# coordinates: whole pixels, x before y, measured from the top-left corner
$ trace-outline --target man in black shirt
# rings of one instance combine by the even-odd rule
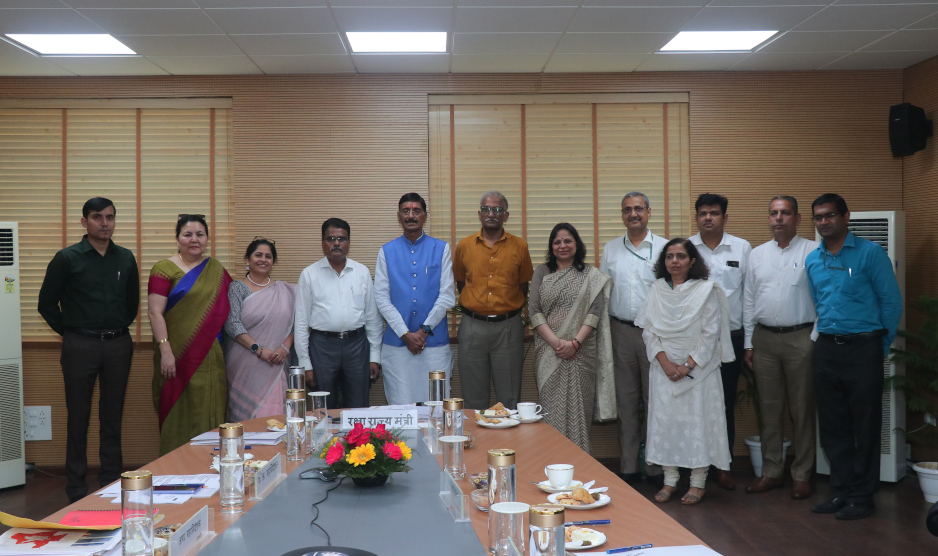
[[[81,224],[88,231],[80,242],[58,252],[48,266],[39,295],[38,310],[52,329],[63,337],[61,356],[68,416],[66,457],[67,493],[71,503],[87,495],[87,432],[91,410],[92,395],[96,379],[100,376],[99,418],[100,422],[100,463],[99,483],[102,487],[118,479],[122,468],[121,439],[121,422],[124,399],[134,346],[128,329],[137,316],[139,304],[139,272],[133,252],[112,243],[111,238],[114,231],[116,210],[112,201],[96,196],[83,205]]]

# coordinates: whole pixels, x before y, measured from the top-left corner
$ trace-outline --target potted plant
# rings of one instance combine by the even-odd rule
[[[396,433],[386,430],[385,424],[380,424],[373,428],[364,428],[361,423],[356,423],[353,429],[343,437],[335,437],[325,446],[320,455],[334,473],[350,477],[357,486],[379,486],[385,483],[392,472],[407,472],[411,468],[405,463],[412,458],[412,450]]]
[[[740,404],[745,401],[753,407],[756,416],[757,426],[760,433],[763,429],[763,420],[758,393],[758,389],[753,371],[743,364],[742,375],[745,381],[746,387],[737,393],[737,403]],[[744,442],[749,450],[750,456],[756,478],[762,476],[762,466],[763,462],[761,448],[761,440],[759,435],[753,435],[745,438]],[[782,451],[782,462],[784,463],[788,449],[792,443],[790,439],[784,437]]]
[[[892,348],[891,352],[893,360],[905,365],[905,373],[889,377],[886,381],[886,386],[895,389],[904,395],[905,404],[909,413],[921,415],[926,424],[916,430],[906,432],[907,441],[915,444],[934,445],[938,440],[938,433],[933,426],[928,426],[927,415],[938,416],[938,297],[923,296],[915,301],[915,306],[924,311],[926,317],[917,332],[899,330],[898,335],[906,340],[906,348]],[[920,462],[912,466],[917,475],[926,500],[933,503],[938,501],[938,462]]]

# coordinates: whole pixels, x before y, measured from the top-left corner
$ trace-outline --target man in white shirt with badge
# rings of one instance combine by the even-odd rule
[[[814,345],[811,337],[816,315],[805,268],[805,257],[819,246],[818,242],[797,236],[797,227],[801,221],[796,198],[789,196],[775,196],[769,204],[769,223],[774,239],[752,250],[746,267],[743,306],[745,333],[745,362],[754,372],[762,416],[763,426],[760,435],[763,458],[762,476],[745,488],[747,493],[759,493],[783,486],[784,469],[782,423],[784,404],[787,397],[794,426],[795,458],[791,468],[793,483],[791,494],[792,499],[805,499],[811,494],[810,479],[816,455],[815,404],[811,359]]]
[[[376,380],[380,373],[381,336],[383,332],[383,322],[375,302],[371,275],[367,267],[348,258],[350,227],[346,221],[331,217],[322,224],[322,246],[325,257],[303,270],[296,289],[294,341],[299,363],[306,371],[307,378],[321,390],[330,392],[327,401],[327,408],[350,407],[368,407],[371,380]]]
[[[634,484],[641,479],[639,456],[647,421],[649,377],[649,362],[641,331],[633,322],[644,302],[648,291],[655,280],[654,266],[667,239],[652,234],[647,228],[651,210],[648,197],[641,192],[629,192],[623,199],[621,205],[622,219],[628,233],[607,243],[603,250],[600,270],[612,277],[613,285],[609,307],[615,378],[616,399],[621,451],[620,458],[620,475],[627,483]],[[660,489],[663,480],[662,469],[653,464],[645,470],[649,480]],[[645,416],[640,413],[642,400],[645,408]]]
[[[750,242],[723,232],[727,218],[728,198],[716,194],[704,193],[699,196],[695,204],[696,217],[699,233],[690,238],[709,268],[710,278],[723,288],[729,305],[731,337],[736,359],[732,362],[722,364],[721,368],[726,416],[728,442],[731,452],[735,439],[735,427],[734,412],[738,383],[742,367],[744,337],[742,297],[745,270],[751,249]],[[735,483],[729,471],[717,470],[718,485],[725,490],[735,490]]]

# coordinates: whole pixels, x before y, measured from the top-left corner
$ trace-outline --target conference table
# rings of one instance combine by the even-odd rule
[[[306,461],[286,461],[284,442],[274,446],[254,445],[250,451],[258,460],[269,460],[280,453],[286,478],[259,500],[246,499],[244,513],[231,515],[220,513],[219,497],[193,498],[182,504],[168,504],[157,507],[165,517],[158,526],[184,523],[205,505],[214,511],[214,531],[218,536],[199,551],[199,555],[228,554],[253,554],[278,555],[305,547],[326,546],[327,536],[332,545],[357,548],[383,556],[430,554],[481,556],[487,553],[487,515],[469,502],[470,522],[454,522],[440,499],[441,456],[431,454],[423,438],[426,429],[405,431],[413,453],[410,472],[393,474],[387,484],[379,487],[357,487],[347,479],[342,484],[299,478],[300,471],[326,464],[315,455]],[[544,481],[544,467],[553,463],[574,464],[576,481],[596,480],[595,487],[608,486],[609,505],[589,510],[566,510],[567,521],[610,519],[611,525],[595,527],[606,535],[607,543],[593,550],[653,543],[655,547],[705,544],[588,454],[547,424],[540,422],[499,429],[484,428],[476,424],[473,411],[466,410],[465,430],[474,438],[472,447],[462,452],[468,475],[458,483],[467,496],[471,490],[468,474],[487,471],[487,450],[506,447],[516,451],[517,500],[529,504],[547,503],[547,494],[528,481]],[[214,447],[187,444],[143,467],[155,475],[209,474]],[[74,509],[115,509],[109,499],[91,495],[46,518],[55,522]],[[266,431],[266,417],[243,422],[246,431]],[[325,499],[314,509],[312,503]]]

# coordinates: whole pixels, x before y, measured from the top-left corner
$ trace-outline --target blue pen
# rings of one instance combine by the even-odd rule
[[[582,521],[568,522],[564,523],[565,526],[569,526],[594,525],[594,526],[599,525],[610,525],[610,519],[605,519],[603,520],[594,520]]]
[[[249,445],[248,445],[243,448],[245,449],[250,449],[253,447]],[[215,449],[213,450],[218,451],[219,449],[219,447],[217,446],[213,448]]]
[[[605,552],[608,554],[620,553],[653,547],[651,543],[647,543],[649,544],[638,545],[626,547],[610,549]]]

